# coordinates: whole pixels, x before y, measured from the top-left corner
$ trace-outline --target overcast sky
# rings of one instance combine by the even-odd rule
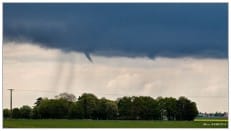
[[[36,98],[41,96],[51,98],[61,92],[70,92],[78,96],[85,92],[93,93],[99,97],[103,97],[114,99],[123,96],[138,96],[142,95],[156,97],[160,96],[167,97],[174,97],[185,96],[196,102],[200,111],[205,112],[228,111],[228,4],[194,4],[97,4],[8,4],[3,5],[3,101],[3,107],[9,107],[9,88],[14,88],[14,106],[21,106],[27,104],[32,106]]]

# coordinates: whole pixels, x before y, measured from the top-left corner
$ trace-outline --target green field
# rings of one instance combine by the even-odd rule
[[[227,120],[221,121],[209,121],[211,120],[203,121],[150,121],[120,120],[66,120],[64,119],[60,120],[56,119],[40,120],[28,120],[18,119],[20,120],[13,119],[3,120],[3,127],[6,128],[227,128],[228,126],[228,122]]]
[[[211,121],[215,122],[219,121],[223,122],[226,121],[227,123],[228,119],[226,118],[197,118],[193,121]]]

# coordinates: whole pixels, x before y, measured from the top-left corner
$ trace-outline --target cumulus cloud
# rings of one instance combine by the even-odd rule
[[[14,106],[20,106],[24,104],[32,105],[37,97],[43,96],[52,97],[61,92],[70,92],[78,96],[85,92],[90,92],[95,94],[100,97],[106,97],[111,99],[115,99],[122,96],[143,95],[151,96],[155,98],[159,96],[174,97],[184,96],[188,97],[197,103],[199,110],[208,112],[219,111],[228,111],[228,59],[204,58],[198,59],[190,57],[172,58],[162,57],[158,57],[154,59],[150,59],[147,57],[138,57],[134,58],[120,57],[115,57],[111,58],[95,55],[91,55],[95,63],[91,63],[85,58],[84,54],[77,52],[64,52],[58,49],[47,49],[31,43],[27,43],[17,44],[12,42],[3,44],[3,103],[4,107],[9,107],[9,95],[8,88],[15,88],[14,97]]]

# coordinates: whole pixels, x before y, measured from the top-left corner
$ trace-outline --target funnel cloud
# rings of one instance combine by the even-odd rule
[[[58,4],[52,3],[42,3],[38,4],[28,3],[5,3],[3,6],[3,37],[4,41],[30,41],[46,48],[53,48],[60,49],[64,51],[71,51],[82,52],[91,63],[92,61],[90,54],[101,55],[108,57],[118,56],[122,55],[126,57],[136,57],[145,56],[150,58],[154,58],[160,56],[175,58],[180,57],[224,58],[228,57],[228,5],[225,3],[176,3],[172,4],[166,3],[141,3],[137,4],[133,3],[100,3],[96,4],[90,3]],[[98,53],[97,52],[109,52],[121,52],[119,53]]]

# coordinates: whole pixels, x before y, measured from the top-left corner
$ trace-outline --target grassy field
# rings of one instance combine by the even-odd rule
[[[59,120],[55,119],[41,120],[28,120],[18,119],[20,120],[13,119],[3,120],[3,127],[6,128],[227,128],[228,126],[228,121],[209,121],[211,120],[203,121],[197,121],[199,120],[193,121],[141,121],[121,120],[63,120],[65,119]]]
[[[197,118],[193,121],[211,121],[215,122],[219,121],[224,122],[228,122],[228,119],[226,118]]]

